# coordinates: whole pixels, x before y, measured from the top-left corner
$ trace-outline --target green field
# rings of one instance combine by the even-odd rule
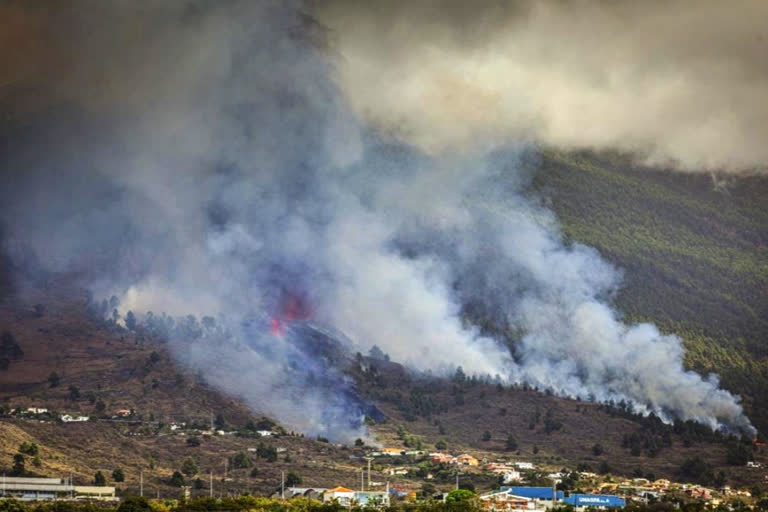
[[[768,181],[765,177],[715,178],[709,175],[663,171],[639,167],[623,157],[612,154],[573,153],[544,151],[533,185],[534,189],[559,217],[566,240],[580,242],[594,247],[624,271],[624,287],[615,301],[628,322],[653,321],[664,331],[677,334],[683,339],[687,350],[686,364],[700,373],[718,373],[725,387],[741,395],[749,416],[762,432],[768,428],[768,249]]]

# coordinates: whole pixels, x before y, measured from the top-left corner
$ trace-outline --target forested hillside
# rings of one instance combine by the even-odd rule
[[[662,171],[638,167],[623,157],[607,154],[549,152],[544,154],[532,186],[558,216],[567,239],[593,246],[624,271],[624,286],[617,299],[617,305],[628,321],[653,321],[665,331],[682,336],[687,350],[687,364],[701,373],[717,372],[725,387],[742,395],[749,416],[761,431],[768,429],[768,244],[768,178],[757,177],[717,179],[706,175]]]

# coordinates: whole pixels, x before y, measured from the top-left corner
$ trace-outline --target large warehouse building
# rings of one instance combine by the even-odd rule
[[[0,476],[0,498],[12,498],[25,501],[72,500],[118,501],[115,495],[115,487],[105,486],[80,486],[74,485],[68,480],[57,478],[37,478]]]
[[[626,504],[625,500],[616,496],[612,495],[580,494],[572,494],[562,500],[562,502],[573,506],[578,510],[580,510],[586,507],[609,508],[623,508]]]

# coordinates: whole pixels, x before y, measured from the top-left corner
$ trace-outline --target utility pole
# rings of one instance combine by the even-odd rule
[[[285,481],[285,472],[283,471],[281,471],[281,499],[284,499]]]
[[[209,495],[212,499],[213,495],[213,475],[212,470],[210,470],[210,474],[209,489]]]
[[[368,490],[370,490],[371,486],[371,462],[373,458],[371,457],[364,457],[367,462],[368,466],[367,465],[368,475],[367,482],[368,486]]]
[[[144,496],[143,489],[143,470],[141,470],[140,473],[140,496],[142,497]]]
[[[458,465],[456,471],[456,476],[455,489],[458,490],[459,488],[459,472]]]
[[[361,492],[365,491],[364,490],[364,477],[365,473],[364,469],[362,470],[361,471]]]
[[[553,484],[553,495],[552,508],[554,509],[556,505],[557,501],[557,493],[556,486],[558,481],[557,478],[552,478]]]

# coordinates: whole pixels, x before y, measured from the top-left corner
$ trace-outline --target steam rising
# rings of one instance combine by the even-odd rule
[[[33,27],[59,27],[60,32],[44,30],[59,53],[55,59],[39,47],[24,67],[36,71],[17,86],[30,105],[5,144],[7,185],[2,188],[7,250],[26,244],[46,268],[86,270],[86,283],[96,296],[120,295],[122,312],[132,310],[151,323],[168,315],[210,315],[215,321],[182,320],[170,345],[181,361],[204,372],[210,382],[296,428],[342,440],[359,436],[365,407],[320,345],[328,331],[352,353],[376,345],[412,368],[449,374],[461,365],[466,372],[547,387],[565,395],[629,401],[640,411],[751,432],[737,398],[719,388],[716,380],[683,370],[681,341],[648,325],[625,326],[609,305],[621,275],[588,246],[562,244],[556,219],[527,194],[531,151],[508,141],[508,133],[493,144],[472,144],[475,132],[471,118],[463,129],[462,151],[445,156],[413,132],[415,145],[393,143],[379,131],[378,109],[387,104],[411,115],[416,108],[407,94],[371,98],[373,126],[366,125],[348,106],[360,107],[360,91],[349,85],[346,64],[322,51],[323,31],[296,5],[286,2],[155,3],[139,8],[120,2],[86,2],[76,16],[66,9],[37,12],[10,3]],[[492,339],[464,320],[463,309],[471,304],[520,334],[510,340]],[[428,103],[418,108],[424,127],[432,126],[442,142],[442,126],[429,115],[442,107]],[[66,57],[72,65],[65,69],[51,68],[47,63]],[[417,69],[403,73],[421,79]],[[11,251],[18,261],[27,252]],[[342,35],[341,51],[350,50]]]

